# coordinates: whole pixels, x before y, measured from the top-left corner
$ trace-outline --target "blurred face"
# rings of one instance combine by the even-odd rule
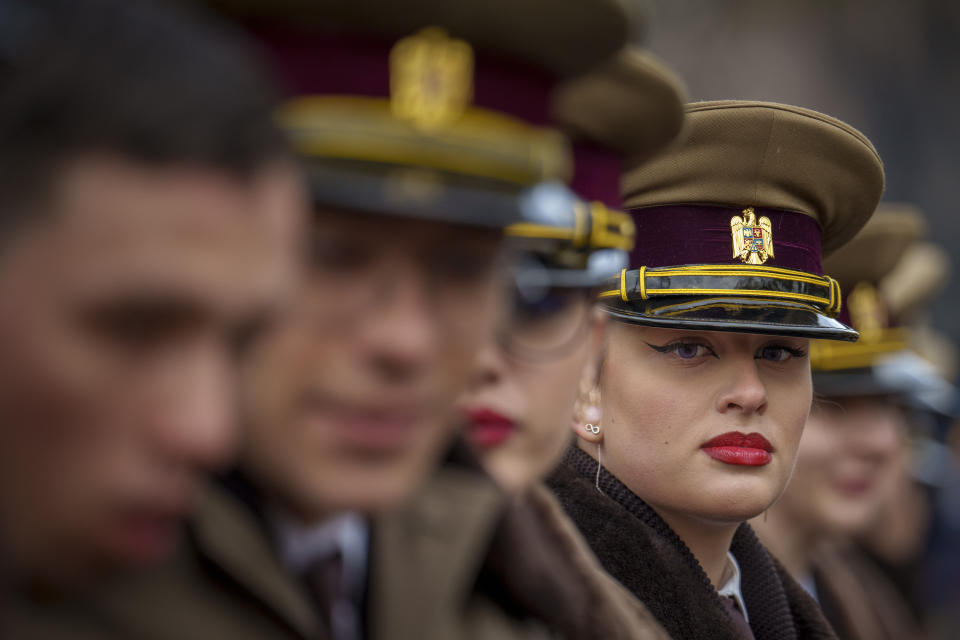
[[[779,497],[789,479],[811,400],[811,382],[806,339],[722,332],[696,332],[646,327],[613,322],[600,384],[602,416],[601,425],[603,465],[670,522],[673,518],[722,523],[742,522],[762,511]]]
[[[556,292],[552,301],[539,301],[548,306],[540,314],[529,309],[514,327],[514,338],[491,340],[483,347],[476,361],[473,379],[469,391],[461,396],[459,406],[467,418],[467,435],[480,454],[485,467],[503,486],[511,490],[519,490],[533,483],[555,465],[569,441],[569,429],[580,381],[585,375],[585,369],[594,363],[602,341],[605,316],[595,308],[590,293],[583,290]],[[553,330],[559,340],[553,345],[544,344],[541,357],[537,358],[531,349],[533,342],[524,338],[527,331],[542,338]],[[517,342],[519,349],[511,349],[510,345]]]
[[[69,577],[112,565],[151,561],[163,554],[174,540],[178,521],[188,510],[201,472],[228,462],[235,445],[234,397],[235,361],[248,338],[273,315],[278,304],[291,293],[297,268],[295,244],[303,206],[295,174],[287,167],[273,167],[245,183],[203,168],[149,168],[110,158],[86,158],[65,171],[50,216],[10,237],[0,257],[0,522],[18,568],[42,580]]]
[[[846,534],[861,533],[877,513],[894,478],[898,457],[903,449],[906,420],[902,407],[882,397],[859,397],[817,403],[809,418],[800,446],[796,469],[790,485],[776,508],[808,525],[813,531]]]
[[[499,262],[500,234],[446,224],[325,211],[317,213],[309,289],[289,316],[259,346],[245,374],[245,464],[265,491],[284,508],[306,521],[318,521],[345,510],[376,511],[397,504],[428,474],[455,431],[454,400],[466,385],[476,351],[492,333],[502,307]]]

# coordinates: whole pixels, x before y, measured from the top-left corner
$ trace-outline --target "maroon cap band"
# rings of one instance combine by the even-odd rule
[[[265,49],[280,80],[281,88],[288,97],[312,95],[349,95],[387,98],[390,94],[390,52],[396,41],[366,36],[307,33],[277,26],[256,26],[248,29]],[[474,51],[473,105],[512,115],[532,124],[541,126],[549,123],[549,103],[554,81],[550,75],[515,61],[509,61]]]
[[[750,205],[746,202],[743,207],[700,205],[674,205],[639,208],[630,211],[636,225],[636,245],[630,256],[630,268],[675,266],[698,264],[744,264],[743,260],[734,256],[731,220],[734,216],[743,216],[743,210]],[[821,263],[821,231],[817,222],[809,216],[800,213],[753,207],[757,220],[766,217],[770,219],[775,257],[768,258],[764,265],[823,275]]]
[[[849,304],[849,300],[846,300],[847,304],[844,305],[841,310],[837,317],[838,320],[849,326],[853,326],[850,313]],[[845,298],[849,293],[849,291],[841,291]]]
[[[622,167],[622,158],[620,154],[598,146],[581,143],[577,143],[573,145],[574,165],[574,174],[571,184],[571,189],[584,200],[600,202],[612,209],[621,210],[622,206],[619,184]]]

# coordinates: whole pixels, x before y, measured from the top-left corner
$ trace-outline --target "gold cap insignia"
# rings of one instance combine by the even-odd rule
[[[460,117],[471,103],[473,96],[473,72],[474,60],[472,47],[465,41],[448,37],[444,30],[431,26],[397,42],[390,53],[391,106],[394,116],[425,132],[432,133],[451,125]]]
[[[860,334],[860,342],[874,342],[879,340],[888,324],[888,317],[884,306],[875,287],[868,283],[862,282],[857,284],[848,296],[847,303],[850,313],[851,321],[854,327]]]
[[[742,211],[743,217],[739,216],[732,217],[730,222],[733,245],[733,257],[741,259],[746,264],[764,264],[768,258],[775,258],[771,222],[768,217],[762,215],[757,222],[754,210],[751,206]]]

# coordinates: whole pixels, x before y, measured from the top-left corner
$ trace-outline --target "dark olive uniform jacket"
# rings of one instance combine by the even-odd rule
[[[373,522],[364,623],[369,640],[413,640],[545,638],[666,639],[666,634],[640,603],[602,570],[552,496],[540,487],[521,499],[508,499],[490,480],[473,469],[449,465],[438,472],[406,507]],[[329,636],[305,588],[283,570],[262,522],[242,499],[219,485],[211,487],[191,524],[187,541],[173,561],[154,571],[116,581],[74,601],[41,604],[23,602],[4,638],[51,639],[210,640],[324,640]]]
[[[319,616],[304,588],[286,574],[259,518],[235,494],[213,485],[205,493],[194,518],[190,522],[187,538],[170,561],[150,571],[115,578],[90,591],[59,601],[20,600],[11,616],[13,631],[3,636],[35,640],[76,638],[81,639],[161,639],[304,640],[327,640]]]
[[[641,600],[675,640],[738,640],[742,637],[705,573],[691,552],[656,512],[604,469],[599,475],[600,494],[595,485],[598,462],[579,449],[571,448],[547,482],[585,538],[605,569]],[[736,533],[731,548],[741,570],[741,588],[755,640],[832,640],[835,635],[814,601],[767,552],[747,524],[742,524]]]

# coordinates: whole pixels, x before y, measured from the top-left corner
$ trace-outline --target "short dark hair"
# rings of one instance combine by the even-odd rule
[[[256,54],[239,32],[188,7],[143,0],[0,0],[0,235],[20,207],[48,191],[62,166],[79,156],[102,151],[140,162],[161,165],[189,163],[223,169],[243,178],[285,151],[284,138],[272,120],[276,93]]]

